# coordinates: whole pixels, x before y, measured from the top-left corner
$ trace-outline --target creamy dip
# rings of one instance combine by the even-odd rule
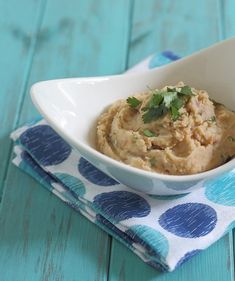
[[[149,171],[167,174],[178,175],[194,174],[212,169],[221,165],[233,158],[235,154],[235,113],[229,110],[224,106],[209,99],[208,93],[203,90],[197,90],[185,85],[181,82],[174,86],[167,86],[160,90],[152,89],[148,92],[130,97],[126,100],[120,100],[111,105],[98,119],[97,132],[97,149],[104,154],[132,166]]]

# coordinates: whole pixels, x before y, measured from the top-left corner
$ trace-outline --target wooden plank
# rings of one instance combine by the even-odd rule
[[[0,219],[0,241],[1,253],[0,258],[1,280],[7,281],[18,280],[30,281],[32,280],[39,281],[69,280],[106,280],[106,272],[109,256],[109,241],[108,236],[94,225],[89,222],[82,216],[72,210],[53,195],[46,191],[35,181],[15,167],[11,167],[8,178],[6,192],[3,202]]]
[[[223,37],[221,9],[221,3],[218,1],[205,0],[195,1],[167,1],[155,0],[147,1],[135,0],[131,36],[132,40],[129,52],[129,67],[153,52],[170,49],[182,55],[190,54],[194,51],[207,46],[219,40]],[[120,280],[159,280],[189,281],[208,280],[218,281],[227,280],[233,280],[233,262],[232,241],[231,236],[228,235],[186,264],[181,268],[170,274],[159,274],[158,272],[142,262],[136,256],[126,249],[118,242],[113,240],[112,244],[109,280],[113,281]],[[213,8],[213,13],[210,12]]]
[[[235,36],[235,16],[234,18],[235,12],[235,1],[233,0],[221,0],[221,15],[223,22],[223,33],[225,38]]]
[[[10,166],[7,179],[0,217],[0,246],[1,250],[0,261],[0,268],[5,268],[1,272],[1,280],[7,281],[18,280],[34,281],[41,280],[64,280],[68,281],[77,280],[106,280],[110,241],[109,236],[78,214],[73,211],[52,195],[43,189],[40,185],[13,166]],[[38,80],[70,76],[103,74],[108,73],[115,73],[123,71],[125,66],[128,41],[130,2],[125,0],[116,1],[111,3],[107,0],[97,1],[93,0],[85,1],[81,0],[67,1],[50,0],[47,4],[42,26],[38,35],[38,41],[36,45],[36,52],[33,58],[29,81],[27,86]],[[21,124],[38,115],[32,106],[29,95],[26,94],[19,120]]]
[[[180,268],[170,273],[162,273],[157,271],[144,263],[134,254],[128,249],[119,243],[113,240],[112,247],[111,266],[109,272],[109,280],[116,281],[140,280],[143,281],[148,280],[155,281],[153,280],[162,281],[194,281],[192,280],[201,281],[205,281],[209,280],[218,281],[227,281],[232,280],[230,274],[230,260],[228,254],[225,259],[223,254],[221,257],[221,249],[225,249],[228,251],[229,247],[228,240],[225,237],[213,245],[207,250],[194,257],[192,260],[186,263]]]
[[[219,1],[209,0],[190,1],[184,0],[174,1],[168,0],[164,1],[158,0],[151,0],[147,1],[135,0],[134,9],[132,30],[131,35],[131,49],[129,57],[129,67],[143,58],[154,52],[157,52],[168,49],[172,50],[181,55],[187,55],[197,50],[208,46],[216,42],[221,35],[221,29],[218,12],[220,8]],[[213,8],[213,14],[211,11]]]
[[[0,160],[0,200],[1,202],[2,189],[11,147],[9,139],[9,134],[16,125],[16,117],[15,113],[19,111],[29,68],[30,60],[33,48],[33,44],[38,26],[38,21],[40,16],[42,1],[32,1],[24,0],[20,1],[10,0],[8,1],[0,0],[0,51],[1,49],[0,62],[1,92],[0,97],[0,118],[1,122],[0,139]]]

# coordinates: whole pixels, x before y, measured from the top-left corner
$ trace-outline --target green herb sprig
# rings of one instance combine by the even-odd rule
[[[143,134],[148,137],[154,137],[157,135],[155,133],[150,130],[146,129],[143,131]]]
[[[137,108],[141,103],[141,101],[134,97],[128,97],[127,99],[127,103],[128,103],[130,107],[135,108]]]
[[[179,87],[169,88],[169,87],[164,91],[162,91],[152,90],[152,95],[147,105],[147,106],[142,109],[144,112],[143,116],[142,116],[144,123],[148,123],[157,119],[163,116],[167,113],[170,112],[172,120],[175,121],[180,117],[180,113],[179,110],[185,103],[187,99],[188,98],[193,95],[192,89],[188,86],[182,86],[184,87]]]

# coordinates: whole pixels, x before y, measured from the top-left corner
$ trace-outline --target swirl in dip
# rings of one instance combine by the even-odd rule
[[[130,97],[126,100],[120,100],[111,105],[98,119],[97,132],[97,149],[104,154],[112,158],[138,168],[154,172],[176,175],[185,175],[198,173],[212,169],[221,165],[233,158],[235,154],[235,113],[229,110],[224,106],[209,99],[208,93],[203,90],[197,90],[185,85],[181,82],[174,86],[167,86],[160,90],[155,89],[145,93]]]

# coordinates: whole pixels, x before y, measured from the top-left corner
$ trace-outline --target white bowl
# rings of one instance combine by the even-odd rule
[[[113,76],[88,78],[75,78],[45,81],[34,84],[31,89],[32,100],[37,108],[56,132],[75,148],[90,162],[95,166],[118,181],[139,191],[151,194],[164,195],[170,195],[187,193],[197,188],[202,186],[204,180],[213,177],[215,177],[234,168],[235,166],[235,158],[219,167],[209,171],[193,175],[178,176],[161,174],[150,172],[135,168],[112,159],[102,154],[95,149],[96,122],[99,115],[105,108],[116,100],[122,98],[141,92],[146,91],[146,86],[155,87],[161,87],[167,85],[173,85],[179,81],[183,81],[189,85],[199,89],[204,89],[208,91],[211,98],[224,104],[231,109],[235,108],[234,80],[235,66],[235,58],[234,54],[235,46],[235,39],[231,39],[190,56],[165,66],[142,73],[138,73]]]

